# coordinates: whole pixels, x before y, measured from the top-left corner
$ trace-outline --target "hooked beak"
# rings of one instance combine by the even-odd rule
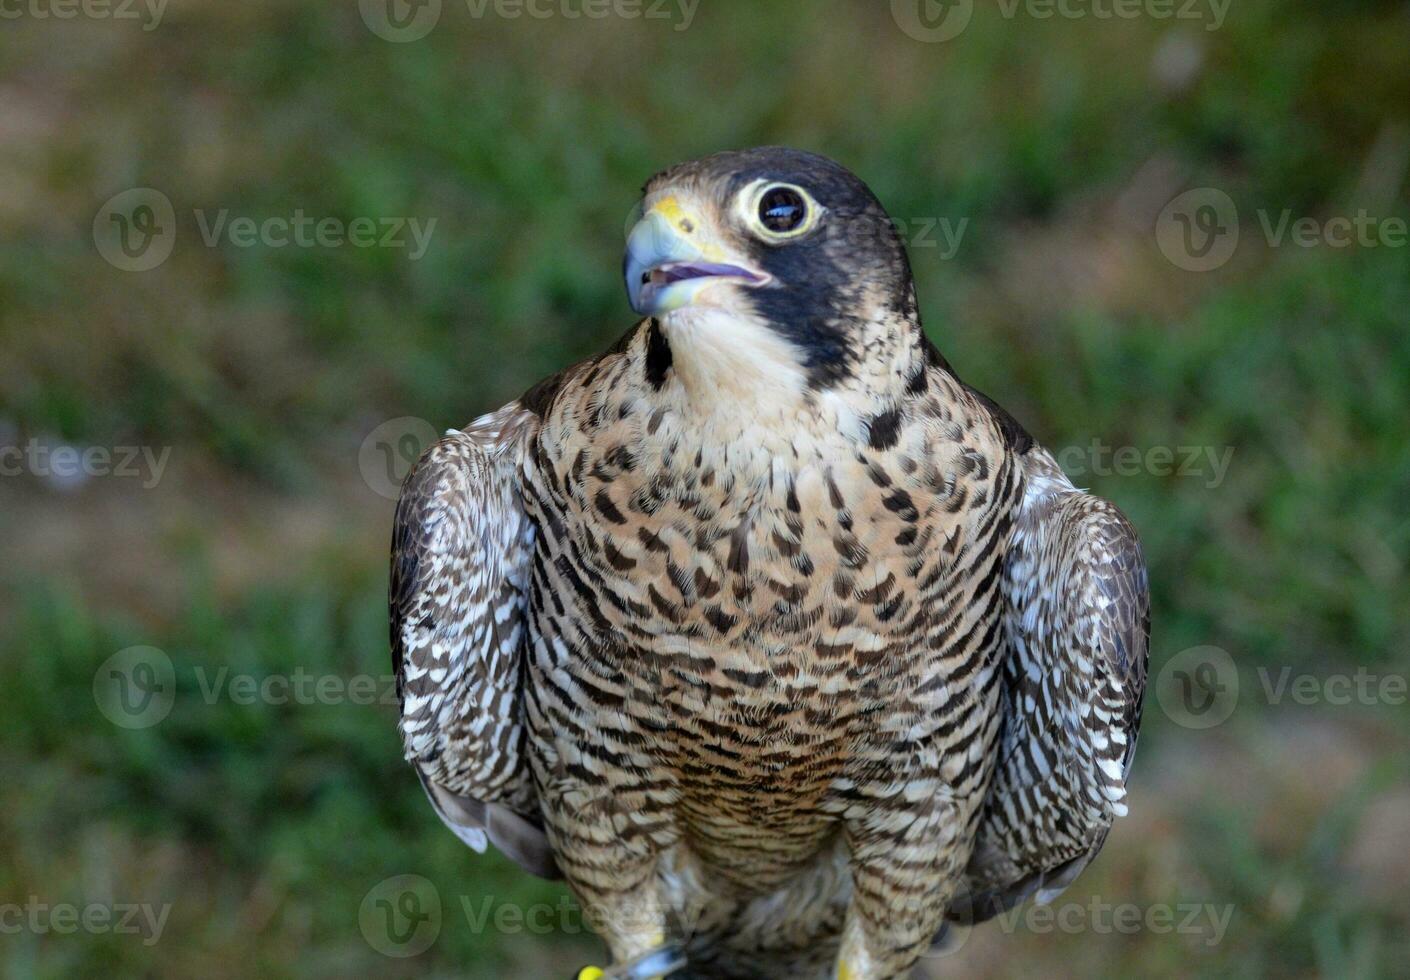
[[[732,258],[714,238],[705,231],[705,223],[682,208],[675,197],[668,196],[655,204],[633,228],[628,238],[624,267],[625,282],[632,308],[641,315],[661,314],[702,303],[702,294],[711,286],[724,282],[755,286],[766,284],[770,277]]]

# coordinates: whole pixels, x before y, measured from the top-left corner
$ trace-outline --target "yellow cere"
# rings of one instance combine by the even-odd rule
[[[673,226],[683,231],[694,226],[694,222],[681,206],[674,195],[668,195],[657,202],[651,210],[660,214]]]
[[[577,980],[601,980],[605,975],[604,971],[600,968],[590,966],[584,968],[578,976]]]
[[[708,231],[702,231],[700,218],[683,207],[675,195],[667,195],[656,202],[646,214],[659,214],[677,234],[688,237],[689,243],[687,247],[696,249],[699,258],[709,262],[727,262],[732,261],[727,253]]]

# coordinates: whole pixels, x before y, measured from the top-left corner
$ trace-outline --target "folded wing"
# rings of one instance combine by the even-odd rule
[[[1023,455],[1027,491],[1003,567],[1008,645],[1001,705],[1004,714],[993,778],[967,875],[967,890],[952,905],[950,916],[959,921],[981,922],[1034,896],[1048,902],[1069,885],[1099,851],[1115,818],[1125,814],[1126,781],[1135,747],[1146,677],[1149,624],[1149,599],[1146,567],[1134,529],[1112,503],[1076,490],[1046,452],[1036,446]]]
[[[533,436],[537,418],[513,404],[459,432],[453,432],[426,451],[405,482],[396,512],[392,546],[390,590],[390,637],[401,712],[399,727],[406,753],[440,817],[465,842],[481,853],[491,843],[526,869],[543,877],[556,877],[557,868],[541,827],[538,801],[528,766],[522,708],[526,593],[535,532],[521,505],[517,462],[523,441]]]

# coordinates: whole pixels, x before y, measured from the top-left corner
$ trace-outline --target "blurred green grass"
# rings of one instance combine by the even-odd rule
[[[466,850],[436,822],[400,757],[390,706],[207,704],[194,672],[385,674],[384,542],[391,511],[357,476],[357,444],[382,420],[406,415],[457,426],[615,338],[631,320],[618,278],[623,227],[643,180],[667,164],[724,147],[783,142],[829,152],[867,179],[897,218],[967,220],[958,255],[912,251],[928,330],[965,378],[1011,409],[1048,446],[1233,447],[1227,478],[1093,475],[1078,480],[1120,503],[1143,533],[1155,597],[1154,667],[1190,645],[1221,645],[1246,669],[1407,672],[1410,448],[1410,256],[1405,249],[1268,249],[1253,213],[1405,215],[1410,19],[1403,3],[1236,3],[1217,32],[1178,22],[1006,18],[984,3],[960,39],[921,45],[899,32],[883,4],[705,3],[689,31],[638,21],[477,21],[452,4],[426,40],[389,45],[366,29],[353,2],[174,3],[154,32],[100,22],[8,21],[0,52],[0,424],[74,444],[175,446],[171,475],[152,496],[114,480],[61,497],[38,481],[0,480],[0,532],[5,536],[0,763],[8,793],[0,818],[0,898],[102,896],[173,903],[164,939],[151,949],[122,936],[5,935],[0,962],[10,975],[545,975],[593,955],[585,938],[479,934],[451,913],[433,950],[408,962],[381,957],[358,932],[357,908],[370,887],[392,874],[425,874],[446,900],[555,901],[561,891]],[[964,966],[973,975],[1390,975],[1408,953],[1404,863],[1362,874],[1384,831],[1372,802],[1405,786],[1405,711],[1261,706],[1247,691],[1232,722],[1213,733],[1189,732],[1148,708],[1132,818],[1079,889],[1117,901],[1235,903],[1231,934],[1216,950],[1155,937],[976,935]],[[195,208],[241,215],[414,216],[438,221],[430,251],[417,263],[398,250],[203,247]],[[1244,244],[1227,268],[1199,276],[1161,257],[1150,228],[1165,199],[1199,185],[1226,190],[1244,215]],[[173,258],[152,273],[121,273],[98,258],[88,230],[103,200],[134,185],[158,188],[174,201],[180,230]],[[178,667],[174,712],[153,730],[119,731],[96,712],[92,672],[114,651],[139,642],[163,648]],[[1183,59],[1196,67],[1174,82],[1158,66]],[[60,548],[70,522],[90,537]]]

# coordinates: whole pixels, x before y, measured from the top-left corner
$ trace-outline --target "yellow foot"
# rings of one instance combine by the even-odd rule
[[[686,966],[683,953],[678,946],[668,945],[654,950],[628,963],[613,967],[610,971],[591,966],[583,968],[575,980],[661,980]]]

